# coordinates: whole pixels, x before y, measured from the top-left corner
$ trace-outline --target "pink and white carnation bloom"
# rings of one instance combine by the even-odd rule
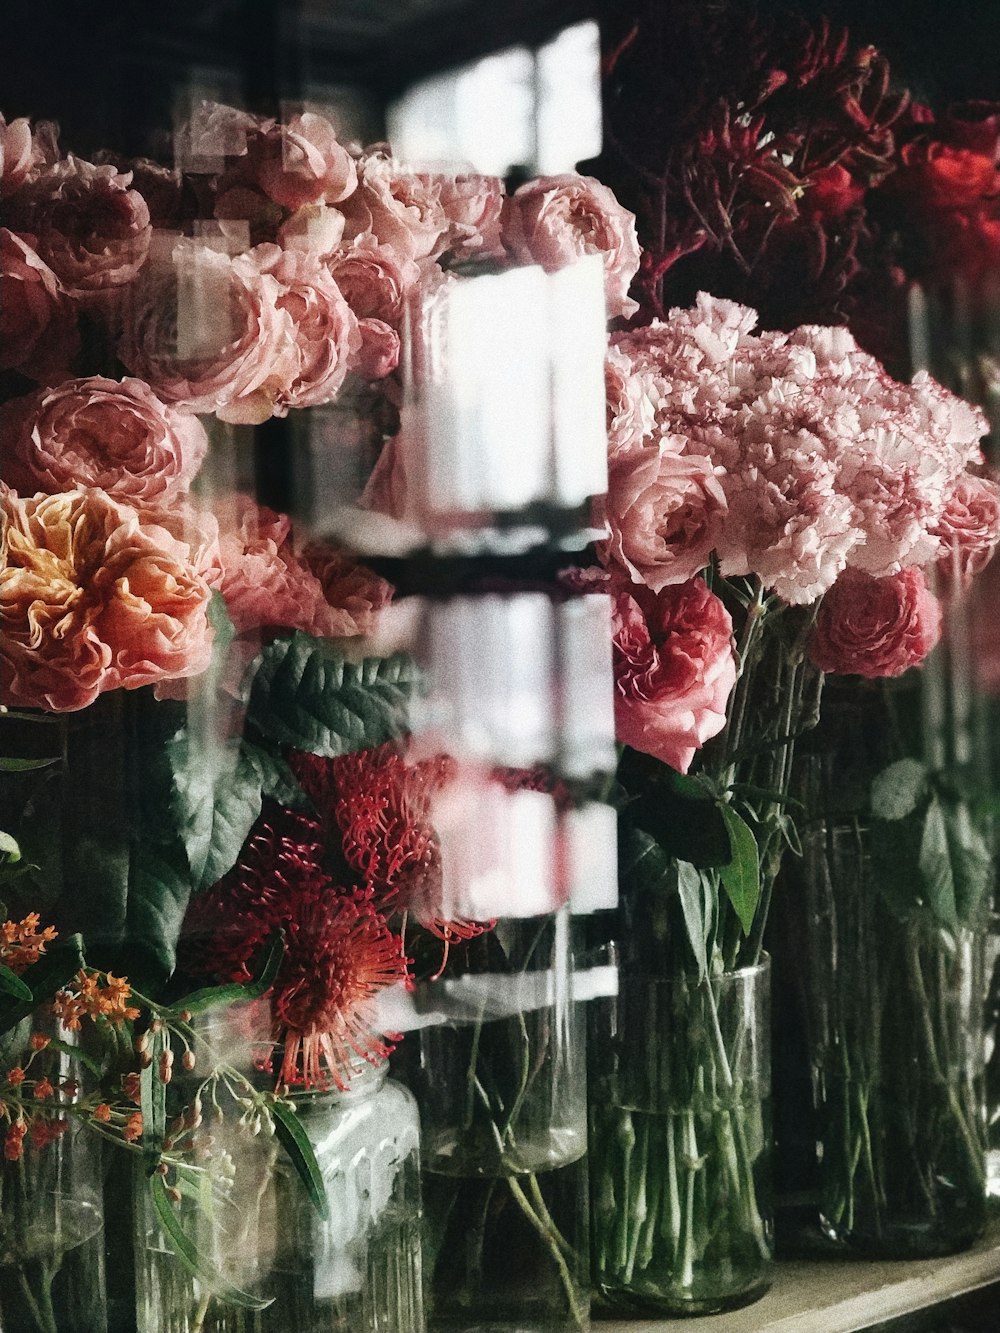
[[[657,595],[642,587],[620,591],[612,581],[616,736],[619,741],[659,759],[680,772],[687,771],[698,749],[725,727],[728,700],[738,678],[730,614],[701,578],[666,587]]]
[[[152,236],[149,210],[142,196],[132,186],[132,173],[121,173],[113,165],[97,165],[72,156],[35,172],[11,201],[10,215],[16,228],[36,236],[38,252],[58,277],[67,293],[77,299],[91,299],[131,283],[146,261]]]
[[[232,257],[203,244],[181,240],[164,260],[151,263],[128,294],[118,354],[130,372],[148,382],[158,397],[188,413],[216,413],[223,419],[257,424],[272,414],[274,397],[264,385],[294,383],[298,367],[291,317],[278,303],[284,288],[272,274],[262,271],[251,255]]]
[[[207,616],[211,588],[191,562],[191,547],[168,529],[98,490],[80,489],[22,498],[5,486],[0,490],[0,704],[59,712],[79,710],[110,689],[128,689],[201,674],[211,658],[212,630]]]
[[[199,419],[164,405],[143,381],[129,377],[119,381],[94,376],[68,380],[55,388],[43,389],[0,406],[0,476],[22,494],[53,493],[82,486],[97,488],[134,507],[165,504],[188,489],[207,451],[208,439]]]
[[[856,570],[847,570],[826,594],[820,606],[809,651],[814,662],[822,671],[834,674],[855,674],[870,678],[895,677],[922,662],[941,636],[941,605],[929,589],[923,570],[908,568],[888,577],[875,578]]]
[[[446,246],[450,223],[442,203],[442,178],[422,175],[407,171],[382,151],[374,151],[360,160],[358,188],[342,206],[346,221],[344,236],[347,242],[369,234],[381,245],[389,247],[401,259],[418,260],[437,257]]]
[[[40,257],[32,244],[34,238],[17,234],[5,228],[0,228],[0,371],[13,370],[41,383],[54,383],[65,377],[80,348],[77,316],[56,275]]]
[[[286,415],[289,409],[322,405],[334,400],[363,345],[357,319],[329,271],[318,256],[305,251],[283,250],[276,246],[262,244],[238,261],[240,265],[252,263],[261,275],[277,281],[276,306],[286,317],[291,340],[290,353],[277,360],[275,371],[256,392],[266,415]],[[250,420],[257,418],[250,398],[244,400],[251,409]]]
[[[527,182],[505,201],[503,219],[503,239],[508,252],[522,263],[540,264],[547,272],[557,271],[588,255],[600,255],[604,266],[607,318],[628,317],[638,309],[638,303],[626,295],[641,261],[634,215],[620,204],[611,190],[595,178],[569,173]]]
[[[668,585],[685,583],[706,566],[721,537],[728,508],[726,497],[715,468],[707,457],[684,452],[685,439],[665,435],[657,446],[649,446],[628,452],[614,460],[609,472],[608,493],[602,508],[609,535],[597,548],[603,563],[619,565],[632,580],[658,592]]]
[[[991,560],[1000,539],[1000,488],[995,480],[970,474],[963,474],[958,479],[933,533],[942,542],[937,566],[944,590],[966,589]]]

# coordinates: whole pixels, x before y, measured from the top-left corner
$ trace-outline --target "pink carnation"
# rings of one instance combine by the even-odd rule
[[[324,546],[309,546],[300,558],[294,549],[290,518],[258,505],[248,496],[234,495],[218,506],[221,534],[222,580],[220,590],[238,634],[262,628],[296,629],[319,636],[350,636],[372,632],[379,611],[390,600],[392,588],[374,574]]]
[[[347,222],[344,235],[347,241],[370,234],[381,245],[387,246],[402,258],[414,260],[437,256],[446,244],[450,223],[442,203],[442,189],[440,177],[425,177],[406,171],[381,152],[373,152],[360,162],[358,190],[342,205]]]
[[[127,378],[119,382],[96,376],[66,381],[57,388],[41,390],[0,407],[0,475],[24,495],[40,491],[55,493],[78,486],[102,489],[115,498],[137,507],[162,503],[187,490],[207,451],[207,435],[196,417],[179,413],[160,402],[143,381]]]
[[[940,539],[942,548],[938,563],[938,569],[945,588],[968,588],[972,581],[989,563],[1000,540],[1000,493],[996,482],[964,473],[958,480],[933,533]]]
[[[59,280],[32,246],[33,237],[20,236],[0,227],[0,371],[13,370],[42,383],[56,382],[65,376],[80,347],[76,313],[63,293]]]
[[[626,294],[639,267],[640,252],[634,215],[620,204],[610,189],[592,177],[568,174],[529,181],[507,199],[504,210],[504,240],[507,248],[520,262],[540,264],[547,272],[556,271],[587,255],[600,254],[604,265],[607,318],[633,315],[639,305]]]
[[[257,392],[259,397],[270,398],[271,412],[281,416],[291,409],[330,403],[340,389],[352,363],[362,348],[357,320],[329,271],[317,256],[301,250],[282,251],[277,246],[263,245],[251,252],[245,259],[252,260],[260,274],[273,278],[279,285],[275,305],[287,316],[293,351],[279,362],[279,370]]]
[[[634,450],[616,459],[610,470],[607,496],[604,509],[610,537],[597,547],[603,563],[617,562],[631,578],[658,593],[667,585],[684,583],[705,567],[720,538],[727,510],[726,498],[711,461],[704,457],[683,452],[684,441],[664,436],[659,446]]]
[[[34,157],[30,122],[21,117],[9,123],[0,114],[0,197],[10,195],[23,183],[34,164]]]
[[[36,173],[12,200],[11,215],[17,228],[36,236],[39,254],[54,271],[70,296],[84,298],[131,283],[147,259],[152,233],[149,211],[143,197],[131,187],[132,176],[109,165],[96,165],[71,156]]]
[[[697,750],[725,726],[727,703],[737,677],[731,619],[724,606],[699,577],[685,584],[672,585],[655,595],[644,588],[616,592],[613,605],[616,733],[619,741],[662,760],[680,772],[686,772]]]
[[[75,490],[23,499],[5,487],[0,489],[0,700],[4,705],[70,712],[90,705],[100,692],[192,676],[205,670],[210,660],[212,635],[208,618],[209,586],[191,564],[191,548],[160,524],[144,522],[137,512],[97,490]]]
[[[923,571],[911,568],[880,580],[854,570],[845,571],[824,598],[819,611],[810,650],[813,661],[822,671],[838,674],[855,674],[870,678],[894,677],[921,663],[940,638],[941,606],[928,588]]]
[[[167,263],[152,262],[129,293],[119,353],[129,371],[148,382],[159,397],[191,413],[217,412],[224,420],[259,422],[271,416],[273,398],[265,384],[294,382],[297,366],[290,315],[278,305],[283,289],[275,277],[261,271],[251,256],[231,257],[200,243],[180,242]]]

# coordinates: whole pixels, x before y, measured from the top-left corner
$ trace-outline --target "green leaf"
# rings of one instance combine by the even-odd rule
[[[13,836],[0,830],[0,856],[7,864],[19,862],[21,858],[21,851],[18,843]]]
[[[169,744],[168,753],[173,770],[174,808],[178,833],[183,843],[191,873],[191,890],[196,893],[214,884],[235,864],[243,845],[261,810],[262,798],[260,769],[244,752],[238,740],[226,745],[196,746],[185,731]]]
[[[677,865],[677,881],[680,900],[688,937],[698,970],[699,981],[707,977],[708,965],[707,941],[712,927],[711,910],[714,894],[707,892],[706,875],[688,862],[680,861]]]
[[[0,772],[15,773],[33,771],[49,767],[60,762],[58,757],[41,758],[37,759],[15,758],[0,758]]]
[[[959,925],[954,879],[946,818],[941,802],[935,795],[930,801],[924,820],[919,853],[919,866],[928,903],[936,919],[949,928],[955,928]]]
[[[288,1155],[303,1184],[312,1203],[321,1219],[325,1221],[330,1219],[329,1200],[313,1147],[294,1111],[287,1103],[278,1100],[270,1105],[276,1136]]]
[[[51,1039],[46,1049],[50,1051],[55,1051],[63,1054],[77,1061],[86,1067],[98,1080],[104,1075],[105,1071],[100,1062],[87,1053],[78,1045],[73,1045],[58,1039]]]
[[[279,753],[244,739],[242,748],[245,759],[257,772],[263,795],[287,808],[309,810],[313,805],[289,765]]]
[[[329,758],[388,742],[406,730],[408,707],[420,677],[412,658],[402,653],[388,658],[368,658],[360,663],[348,661],[334,643],[298,632],[291,637],[278,639],[262,651],[253,678],[248,704],[248,719],[262,734],[282,743]]]
[[[871,813],[877,818],[890,821],[904,818],[914,812],[928,791],[928,770],[924,764],[912,758],[905,758],[890,765],[879,773],[872,782],[871,795]]]
[[[155,979],[162,980],[172,973],[176,959],[176,943],[189,900],[191,887],[190,874],[182,846],[177,842],[158,845],[147,839],[137,846],[128,888],[126,937],[132,962],[129,969],[129,977],[136,981],[141,969],[152,967]],[[144,955],[145,963],[138,961]]]
[[[730,803],[719,805],[729,835],[731,850],[731,860],[719,870],[720,878],[745,933],[749,935],[760,897],[760,874],[758,845],[752,830]]]
[[[140,1077],[140,1108],[142,1116],[142,1145],[147,1175],[153,1175],[159,1163],[166,1133],[166,1087],[159,1077],[160,1058],[169,1047],[169,1036],[165,1031],[147,1032],[147,1053],[151,1060],[142,1070]]]
[[[73,978],[84,964],[81,935],[71,935],[54,945],[34,964],[25,970],[20,979],[30,992],[30,999],[12,997],[7,1000],[0,1000],[0,1033],[9,1031],[40,1006],[48,1001]]]
[[[206,1012],[221,1005],[243,1002],[263,996],[273,983],[280,967],[284,949],[283,938],[279,932],[266,950],[260,970],[250,983],[232,983],[201,989],[174,1003],[169,1010],[177,1015],[186,1010],[193,1015]]]
[[[29,986],[6,965],[0,964],[0,990],[12,995],[21,1000],[33,1002],[33,994]]]
[[[265,1299],[258,1298],[230,1284],[194,1244],[184,1231],[179,1218],[169,1198],[163,1178],[155,1173],[148,1182],[156,1215],[175,1253],[185,1266],[207,1286],[219,1301],[255,1311],[265,1310],[273,1303],[273,1298]]]
[[[994,862],[987,842],[974,823],[968,806],[964,801],[943,805],[954,884],[956,915],[961,925],[974,926],[979,921],[985,903],[989,900],[994,882]]]

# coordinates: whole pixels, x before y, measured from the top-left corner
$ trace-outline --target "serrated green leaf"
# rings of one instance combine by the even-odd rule
[[[945,813],[940,801],[935,795],[930,801],[924,820],[920,844],[919,867],[928,904],[935,917],[947,927],[954,929],[959,925],[954,879]]]
[[[246,761],[253,766],[258,775],[263,795],[288,808],[300,810],[309,810],[312,804],[286,760],[277,752],[255,744],[244,738],[242,748]]]
[[[307,1192],[308,1196],[321,1219],[326,1221],[330,1218],[329,1202],[322,1176],[313,1147],[295,1112],[285,1103],[279,1100],[270,1105],[276,1136],[289,1157]]]
[[[260,768],[244,752],[238,741],[201,750],[192,744],[188,734],[182,733],[168,745],[168,754],[173,771],[174,809],[178,834],[184,845],[191,874],[192,892],[198,892],[216,883],[235,863],[242,847],[261,811],[262,799]]]
[[[924,764],[912,758],[903,758],[884,769],[873,779],[871,791],[871,813],[877,818],[890,821],[902,819],[914,812],[928,790],[928,770]]]
[[[388,658],[368,658],[360,663],[348,661],[334,643],[298,632],[290,637],[278,639],[262,650],[253,677],[248,704],[248,719],[265,737],[326,757],[335,757],[394,739],[406,730],[408,707],[420,677],[412,658],[401,653]]]
[[[136,848],[128,890],[126,933],[133,962],[128,973],[134,979],[142,966],[151,967],[161,982],[173,972],[176,959],[176,944],[190,897],[191,879],[183,848],[177,843],[156,844],[144,839]],[[143,965],[137,961],[143,954],[148,961]]]
[[[712,897],[704,892],[704,873],[686,861],[679,861],[677,865],[677,883],[688,939],[697,964],[699,981],[707,977],[708,965],[707,942],[711,924],[707,909]]]
[[[155,1213],[176,1255],[187,1268],[206,1285],[215,1297],[222,1302],[260,1312],[273,1304],[273,1298],[261,1299],[230,1284],[185,1233],[180,1220],[170,1200],[163,1178],[155,1173],[148,1181]]]
[[[981,917],[985,903],[989,900],[994,881],[994,862],[987,842],[973,821],[968,805],[963,801],[943,806],[953,875],[956,912],[958,920],[962,925],[975,926]]]
[[[722,804],[719,808],[726,825],[731,847],[731,860],[719,869],[720,878],[745,934],[750,932],[760,897],[760,877],[759,852],[755,836],[749,826],[730,804]]]
[[[193,1015],[206,1012],[222,1005],[249,1001],[263,996],[273,983],[280,967],[284,949],[283,937],[278,933],[266,949],[260,969],[252,981],[245,983],[233,983],[204,988],[190,994],[172,1005],[170,1011],[177,1015],[186,1010]]]
[[[0,990],[12,995],[21,1000],[32,1001],[33,995],[30,987],[6,965],[0,964]]]

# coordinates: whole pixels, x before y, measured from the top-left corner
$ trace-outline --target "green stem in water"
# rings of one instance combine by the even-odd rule
[[[558,1270],[566,1296],[571,1317],[578,1328],[584,1329],[588,1322],[587,1313],[580,1303],[575,1282],[556,1238],[535,1211],[515,1175],[509,1175],[506,1179],[512,1195],[529,1223],[545,1241]]]

